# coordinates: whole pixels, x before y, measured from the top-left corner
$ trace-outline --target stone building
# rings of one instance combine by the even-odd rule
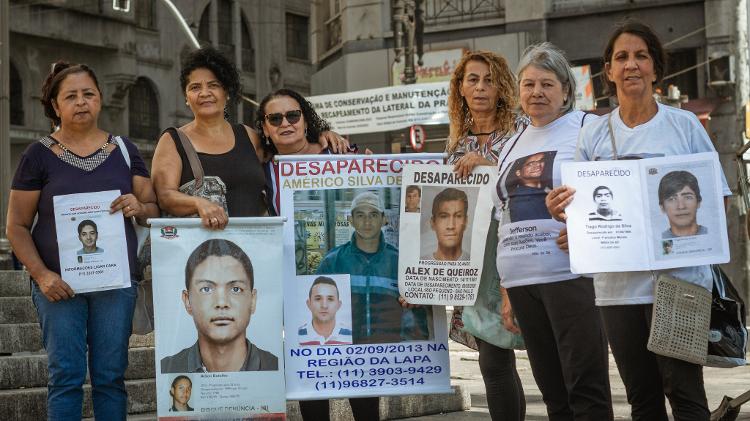
[[[173,16],[160,0],[98,0],[66,1],[11,0],[10,5],[10,64],[12,169],[26,145],[49,132],[50,127],[39,101],[42,82],[53,62],[59,59],[88,64],[96,71],[104,94],[100,127],[114,133],[127,135],[138,144],[145,156],[149,157],[162,129],[187,122],[192,117],[179,86],[180,59],[191,50],[190,43]],[[310,91],[310,63],[308,43],[310,5],[307,0],[175,0],[176,5],[201,44],[215,46],[236,62],[241,70],[243,93],[254,100],[285,85],[306,94]],[[254,111],[252,104],[244,102],[230,111],[236,121],[250,122]]]

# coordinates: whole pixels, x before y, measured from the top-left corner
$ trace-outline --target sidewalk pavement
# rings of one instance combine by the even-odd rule
[[[451,361],[451,383],[467,389],[471,396],[471,409],[467,411],[410,418],[409,419],[423,421],[442,421],[465,420],[469,421],[490,420],[484,386],[478,365],[478,353],[451,340],[449,345]],[[731,369],[704,368],[704,380],[710,409],[715,411],[724,396],[736,397],[750,389],[750,365]],[[526,421],[547,420],[546,409],[532,375],[526,351],[516,351],[517,369],[522,381],[527,404]],[[610,353],[610,379],[616,420],[630,420],[630,408],[626,399],[624,387],[620,379],[614,360]],[[750,421],[750,401],[742,406],[738,421]]]

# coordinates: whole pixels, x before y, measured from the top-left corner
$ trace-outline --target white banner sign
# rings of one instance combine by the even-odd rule
[[[225,230],[205,230],[197,218],[153,219],[151,227],[156,348],[155,352],[157,411],[160,420],[257,419],[284,419],[286,410],[282,342],[282,282],[280,270],[282,263],[282,218],[231,218]]]
[[[92,193],[81,193],[57,196],[53,198],[61,277],[76,293],[99,291],[131,286],[131,280],[125,231],[125,221],[121,211],[110,215],[110,204],[121,195],[119,190]]]
[[[473,305],[475,301],[483,264],[485,242],[491,217],[492,201],[491,195],[496,182],[496,168],[488,166],[479,166],[465,179],[456,176],[451,165],[406,165],[404,169],[401,201],[404,205],[401,210],[400,233],[399,286],[399,290],[409,303],[440,305]]]
[[[344,93],[307,97],[320,116],[331,124],[332,129],[341,134],[371,133],[402,129],[413,125],[448,124],[447,108],[448,82],[437,82],[373,89]]]
[[[729,262],[728,240],[721,184],[721,168],[715,152],[650,159],[562,163],[562,182],[576,189],[575,198],[566,210],[571,269],[575,273],[589,273],[652,270]]]
[[[398,279],[398,244],[401,173],[404,163],[442,164],[442,154],[415,154],[411,155],[329,156],[290,157],[279,161],[282,215],[293,221],[284,226],[285,291],[295,291],[286,295],[284,304],[286,329],[285,348],[287,399],[310,399],[397,395],[419,393],[449,393],[450,387],[446,320],[444,307],[402,308],[399,302]]]

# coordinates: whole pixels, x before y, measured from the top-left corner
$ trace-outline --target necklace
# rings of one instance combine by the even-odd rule
[[[57,144],[64,152],[73,154],[72,153],[61,141],[57,140],[56,139]],[[108,138],[106,142],[98,149],[105,153],[107,152],[107,148],[110,144],[109,140]]]
[[[292,155],[300,154],[300,152],[301,152],[307,148],[308,144],[308,142],[306,138],[301,148],[291,154]]]

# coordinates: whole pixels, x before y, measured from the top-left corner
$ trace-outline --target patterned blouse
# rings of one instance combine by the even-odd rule
[[[499,153],[508,141],[514,134],[527,126],[530,122],[529,118],[525,115],[518,115],[514,120],[515,129],[503,132],[497,130],[492,132],[485,143],[480,146],[478,137],[470,132],[463,138],[459,140],[455,150],[447,159],[447,164],[453,164],[470,152],[478,152],[486,159],[491,162],[497,164]]]

